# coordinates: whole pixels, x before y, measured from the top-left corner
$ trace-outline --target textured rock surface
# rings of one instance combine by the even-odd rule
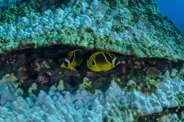
[[[0,68],[0,121],[58,121],[67,121],[71,122],[78,121],[125,121],[145,121],[149,120],[158,121],[164,121],[183,120],[184,86],[184,70],[183,61],[173,62],[176,60],[183,60],[184,55],[183,50],[183,39],[180,32],[168,18],[161,15],[154,0],[102,0],[102,2],[95,0],[75,0],[58,2],[58,0],[33,0],[29,2],[20,0],[1,15],[0,34]],[[112,51],[122,63],[108,72],[102,72],[98,73],[90,71],[86,66],[86,61],[92,53],[98,50]],[[84,57],[84,61],[79,70],[73,71],[59,67],[66,56],[72,49],[83,47]],[[12,53],[4,53],[9,50]],[[28,47],[30,49],[21,50]]]
[[[113,79],[111,82],[110,86],[106,92],[102,92],[98,90],[93,94],[85,90],[78,90],[74,92],[67,91],[63,90],[62,91],[58,90],[52,86],[47,94],[44,90],[41,90],[38,95],[30,93],[28,97],[23,98],[23,93],[22,89],[16,87],[19,85],[12,79],[11,81],[8,74],[4,76],[0,80],[0,121],[20,121],[24,120],[29,121],[51,121],[55,120],[62,121],[70,121],[68,122],[79,121],[81,122],[86,121],[100,121],[98,122],[107,121],[121,121],[123,120],[127,122],[138,120],[139,121],[144,121],[148,120],[157,121],[167,121],[176,119],[176,120],[180,121],[184,120],[183,112],[184,106],[183,108],[184,98],[183,96],[184,92],[184,81],[180,77],[184,75],[182,71],[184,71],[184,67],[180,72],[180,73],[174,76],[170,73],[165,73],[163,77],[167,80],[165,81],[161,81],[156,85],[158,89],[156,93],[145,93],[138,91],[135,89],[129,90],[128,85],[122,89]],[[172,72],[178,71],[175,68]],[[129,81],[129,83],[135,81]]]
[[[99,49],[112,51],[127,55],[135,55],[139,57],[158,57],[173,60],[183,60],[184,54],[184,48],[183,50],[184,42],[181,33],[170,19],[161,15],[154,0],[147,1],[145,0],[114,0],[108,1],[104,0],[101,2],[97,0],[81,0],[68,2],[64,1],[57,4],[58,1],[44,2],[44,5],[39,9],[39,3],[44,1],[34,0],[35,4],[28,4],[25,1],[21,9],[16,6],[14,8],[17,12],[7,11],[4,21],[0,25],[0,37],[1,41],[0,43],[1,47],[0,52],[16,50],[32,47],[39,48],[37,47],[49,46],[55,44],[66,44],[76,46],[84,47],[88,49]],[[57,3],[56,10],[52,8]],[[20,15],[16,19],[15,15]]]

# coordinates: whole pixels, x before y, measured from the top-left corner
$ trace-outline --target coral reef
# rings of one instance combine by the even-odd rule
[[[183,106],[179,106],[178,99],[183,93],[184,88],[183,83],[184,81],[177,77],[171,78],[171,74],[167,72],[164,76],[167,80],[156,84],[158,89],[157,88],[157,92],[150,94],[134,90],[130,91],[128,89],[129,85],[121,89],[119,85],[113,80],[112,80],[108,89],[104,92],[97,90],[92,94],[85,90],[78,90],[72,93],[68,91],[64,90],[60,91],[56,87],[52,86],[47,94],[44,90],[41,90],[37,96],[32,93],[30,93],[28,97],[22,98],[23,92],[20,88],[18,90],[17,87],[18,83],[15,81],[4,82],[11,76],[5,75],[0,81],[0,98],[1,96],[0,103],[1,107],[0,108],[1,111],[0,118],[3,122],[5,120],[9,121],[18,119],[22,120],[41,121],[50,121],[54,120],[65,121],[63,120],[72,121],[85,121],[89,120],[106,121],[116,121],[120,120],[129,121],[143,121],[151,120],[155,121],[170,120],[175,119],[180,121],[184,119],[183,114]],[[13,111],[8,111],[10,109]]]
[[[181,33],[171,20],[160,13],[154,0],[75,0],[46,0],[18,0],[1,13],[0,34],[0,121],[20,121],[24,120],[29,121],[67,121],[72,122],[77,121],[129,121],[145,121],[149,120],[158,121],[171,121],[176,120],[180,121],[184,120],[184,113],[183,109],[184,97],[184,40]],[[104,50],[116,56],[120,64],[114,68],[105,72],[94,72],[87,68],[87,61],[93,53]],[[84,53],[83,58],[83,62],[76,66],[76,70],[72,70],[60,67],[69,52],[78,48]]]
[[[91,1],[73,1],[67,2],[63,1],[64,8],[57,7],[53,11],[51,8],[46,10],[44,9],[49,5],[54,6],[58,1],[51,1],[54,3],[46,3],[38,0],[34,0],[34,4],[42,5],[38,3],[42,3],[45,5],[41,8],[44,8],[41,12],[38,11],[27,3],[23,4],[28,9],[16,10],[20,13],[25,11],[16,22],[10,21],[6,21],[1,24],[0,28],[1,48],[0,52],[2,53],[8,51],[24,49],[25,48],[50,46],[54,44],[67,44],[73,46],[77,46],[84,47],[88,49],[99,49],[112,51],[127,55],[134,55],[138,57],[156,57],[174,60],[183,60],[183,39],[181,33],[170,19],[162,16],[157,7],[155,1],[148,2],[146,1],[137,1],[135,0],[127,2],[116,0],[116,2],[106,1],[101,2],[97,0]],[[15,16],[11,11],[8,14]],[[8,16],[7,18],[13,18]]]
[[[1,13],[8,9],[11,5],[17,2],[17,0],[1,0],[0,3],[0,11]]]

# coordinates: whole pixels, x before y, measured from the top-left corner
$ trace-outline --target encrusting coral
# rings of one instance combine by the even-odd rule
[[[1,14],[0,33],[0,76],[2,77],[1,84],[8,84],[4,92],[9,90],[17,96],[21,96],[27,100],[30,106],[34,105],[34,100],[38,94],[38,99],[35,103],[35,105],[41,104],[43,109],[48,109],[49,114],[60,112],[61,106],[66,106],[66,109],[70,110],[66,103],[74,105],[77,110],[84,107],[93,109],[94,115],[98,115],[98,120],[112,121],[118,120],[137,121],[142,120],[146,121],[150,118],[157,120],[156,118],[170,117],[173,110],[179,115],[183,105],[183,92],[184,68],[180,66],[184,65],[184,40],[181,33],[171,20],[160,13],[154,0],[90,0],[74,0],[66,1],[50,0],[46,1],[42,0],[33,0],[29,1],[19,0]],[[75,115],[61,111],[62,115],[69,120],[72,120]],[[21,100],[17,99],[18,102],[12,103],[16,111],[19,104]],[[103,57],[95,55],[99,52],[103,52],[102,54],[106,64],[99,59]],[[58,112],[52,100],[56,100],[56,106],[59,106]],[[99,63],[96,67],[91,68],[95,63]],[[89,114],[85,111],[84,118]],[[79,55],[75,52],[80,51]],[[104,52],[109,54],[105,56]],[[1,95],[4,99],[7,97]],[[48,103],[53,105],[49,107]]]
[[[97,0],[91,1],[67,1],[56,3],[59,1],[53,1],[43,2],[34,0],[35,4],[44,3],[43,9],[38,10],[31,4],[27,1],[23,2],[25,7],[29,8],[26,13],[16,21],[16,24],[12,24],[12,21],[6,21],[0,24],[0,37],[2,41],[1,44],[1,53],[8,51],[18,50],[33,47],[38,48],[44,46],[50,46],[54,44],[67,44],[73,46],[77,46],[84,47],[88,49],[98,49],[112,51],[127,55],[135,55],[138,57],[156,57],[174,60],[183,60],[183,39],[181,33],[170,19],[161,15],[155,2],[139,1],[136,2],[135,0],[126,2],[117,0],[115,2],[109,1],[103,1],[102,3]],[[24,12],[25,8],[17,11],[20,13]],[[52,6],[56,6],[56,10],[52,10]],[[6,13],[14,15],[13,13],[6,11],[4,12]],[[44,10],[49,8],[50,2],[52,2],[49,10]],[[22,2],[18,3],[13,6],[17,6]],[[71,11],[69,5],[73,6]],[[4,17],[8,19],[13,17]],[[66,6],[64,9],[61,5]],[[97,6],[103,6],[101,7],[95,7]],[[97,23],[96,20],[100,20]]]

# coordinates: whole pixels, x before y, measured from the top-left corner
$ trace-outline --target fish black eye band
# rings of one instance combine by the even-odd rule
[[[64,64],[67,68],[70,63],[69,60],[65,59],[64,62]]]
[[[115,59],[115,65],[119,64],[118,63],[118,61],[116,57]]]

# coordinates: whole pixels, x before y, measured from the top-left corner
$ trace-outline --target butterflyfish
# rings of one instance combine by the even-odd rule
[[[79,66],[83,61],[83,53],[81,49],[78,49],[74,50],[68,54],[68,55],[64,60],[61,66],[63,68],[69,69],[75,71],[76,71],[76,68],[75,67]]]
[[[87,67],[91,70],[95,72],[99,72],[104,71],[104,72],[112,69],[118,65],[120,64],[120,62],[115,55],[112,54],[108,52],[100,51],[98,52],[97,52],[91,55],[91,56],[87,62]]]

